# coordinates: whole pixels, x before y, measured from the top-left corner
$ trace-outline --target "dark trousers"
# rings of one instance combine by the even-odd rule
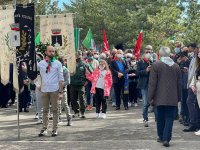
[[[188,106],[190,121],[191,126],[198,127],[200,127],[200,110],[198,105],[196,96],[190,88],[188,90],[187,107]]]
[[[30,91],[29,91],[26,89],[25,88],[23,92],[19,94],[19,108],[21,111],[23,107],[24,108],[26,109],[27,108],[29,103],[31,100],[31,98]]]
[[[102,113],[106,113],[107,109],[107,104],[106,100],[104,96],[104,90],[99,88],[96,88],[96,92],[95,96],[96,100],[96,113],[100,113],[100,109],[102,105]]]
[[[188,107],[186,101],[187,103],[188,93],[188,89],[182,89],[182,94],[181,109],[181,115],[183,116],[184,122],[189,123],[189,114]]]
[[[92,83],[88,81],[87,85],[85,86],[86,96],[87,101],[87,105],[91,105],[91,100],[92,96],[90,90],[91,92],[92,84]]]
[[[168,141],[168,143],[171,139],[172,135],[172,131],[174,119],[175,111],[176,111],[176,107],[174,106],[157,106],[156,111],[157,109],[157,133],[159,138],[164,141]]]
[[[118,82],[113,84],[115,93],[116,101],[116,107],[120,107],[121,103],[121,97],[123,94],[123,101],[124,107],[128,107],[128,95],[126,94],[124,94],[124,82],[125,82],[124,78],[121,78]]]
[[[84,86],[70,85],[70,91],[71,101],[72,107],[75,113],[77,113],[81,112],[81,114],[84,114],[86,106],[85,107],[84,92],[85,91]]]
[[[134,103],[132,102],[137,103],[138,94],[137,83],[138,82],[129,82],[129,102]]]

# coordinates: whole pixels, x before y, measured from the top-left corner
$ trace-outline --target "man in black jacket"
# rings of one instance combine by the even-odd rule
[[[152,57],[152,52],[147,50],[146,50],[144,54],[143,55],[142,60],[138,62],[137,69],[136,74],[137,72],[138,78],[139,76],[137,88],[141,90],[142,97],[143,101],[143,118],[144,126],[146,127],[150,126],[148,124],[148,108],[149,104],[148,106],[147,96],[148,88],[149,74],[151,66],[152,60],[153,62]]]
[[[128,69],[127,65],[124,60],[123,56],[123,52],[122,50],[118,50],[116,55],[112,61],[111,60],[110,67],[112,72],[113,82],[114,89],[115,93],[116,101],[116,110],[118,110],[120,109],[121,101],[121,95],[123,92],[123,101],[125,110],[128,110],[128,95],[126,94],[124,94],[124,87],[125,81],[125,77],[128,71]]]

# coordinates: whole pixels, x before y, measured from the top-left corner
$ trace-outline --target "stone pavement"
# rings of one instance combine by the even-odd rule
[[[106,119],[95,119],[95,115],[94,111],[86,113],[86,119],[77,119],[79,118],[73,120],[73,126],[69,127],[63,125],[59,126],[58,133],[59,135],[56,137],[51,137],[51,133],[52,121],[50,121],[49,131],[49,135],[46,137],[38,137],[38,134],[42,126],[43,125],[37,125],[34,116],[35,116],[33,107],[29,113],[20,113],[20,124],[21,138],[19,142],[17,139],[17,118],[16,109],[14,106],[6,109],[0,109],[0,150],[105,150],[155,150],[166,149],[161,144],[156,142],[156,128],[153,116],[153,114],[150,114],[150,127],[146,128],[143,127],[141,113],[141,106],[137,108],[131,106],[130,110],[126,111],[122,107],[120,111],[117,111],[109,105],[108,115]],[[171,142],[171,146],[167,149],[178,150],[200,150],[200,137],[195,136],[193,133],[183,133],[181,130],[185,128],[177,122],[179,121],[175,121],[173,131],[173,137]]]

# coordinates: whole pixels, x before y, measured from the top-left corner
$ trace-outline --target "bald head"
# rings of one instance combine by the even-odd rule
[[[53,46],[47,46],[47,50],[45,52],[46,56],[50,58],[53,58],[55,55],[55,51]]]

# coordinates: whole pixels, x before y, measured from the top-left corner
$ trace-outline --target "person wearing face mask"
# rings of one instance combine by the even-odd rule
[[[87,80],[86,84],[85,85],[86,95],[87,101],[87,105],[86,110],[91,111],[93,109],[93,105],[95,105],[93,97],[90,91],[92,86],[92,83],[91,82]],[[99,64],[98,60],[95,59],[93,55],[93,52],[91,51],[90,50],[87,54],[87,59],[85,61],[89,67],[92,72],[97,68],[98,68]]]
[[[196,110],[195,114],[196,118],[196,126],[198,127],[198,131],[194,133],[196,134],[194,135],[196,135],[200,136],[200,128],[199,130],[200,126],[200,51],[199,49],[196,60],[196,65],[197,63],[195,74],[190,85],[190,86],[192,90],[197,96],[197,100],[194,105],[195,105],[195,110]]]
[[[149,126],[148,121],[148,108],[149,106],[147,98],[148,89],[149,73],[151,68],[152,60],[152,56],[150,51],[146,50],[143,55],[141,60],[138,62],[137,67],[136,73],[138,76],[138,81],[137,88],[141,90],[142,97],[143,103],[143,122],[145,127],[148,127]]]
[[[118,50],[116,55],[113,61],[111,61],[110,66],[112,74],[113,80],[113,85],[115,93],[116,103],[116,110],[118,110],[120,109],[121,101],[121,95],[123,92],[123,102],[125,110],[128,110],[128,98],[127,94],[125,94],[125,83],[126,76],[128,72],[128,68],[126,62],[124,60],[123,56],[123,52],[122,50]]]
[[[94,59],[99,60],[99,54],[98,53],[94,53]]]
[[[107,104],[106,100],[107,100],[111,90],[112,84],[112,75],[110,70],[109,69],[107,62],[104,60],[100,60],[100,64],[98,68],[92,73],[88,73],[86,74],[88,81],[89,79],[92,83],[91,93],[94,94],[95,94],[96,101],[96,118],[101,118],[105,119],[106,118]],[[102,105],[102,113],[100,113],[100,109]]]
[[[129,64],[129,69],[128,73],[129,79],[129,100],[130,106],[134,106],[136,107],[138,106],[137,101],[138,96],[137,81],[138,77],[136,73],[137,66],[137,62],[135,58],[135,56],[133,56],[130,61]]]
[[[198,123],[196,122],[200,121],[196,118],[198,118],[197,107],[197,96],[196,96],[194,91],[191,87],[192,80],[195,75],[195,71],[196,71],[198,65],[197,63],[198,55],[198,51],[196,51],[196,47],[197,47],[195,43],[194,44],[190,44],[189,48],[189,52],[193,53],[192,57],[189,58],[191,59],[190,64],[188,70],[188,85],[187,83],[188,91],[187,104],[189,112],[189,116],[190,120],[189,124],[190,124],[189,128],[184,129],[183,132],[195,132],[199,127]]]
[[[174,57],[174,61],[177,62],[177,61],[180,56],[180,54],[182,50],[181,49],[183,44],[181,43],[183,42],[177,41],[175,43],[175,50],[174,48],[175,53]]]

